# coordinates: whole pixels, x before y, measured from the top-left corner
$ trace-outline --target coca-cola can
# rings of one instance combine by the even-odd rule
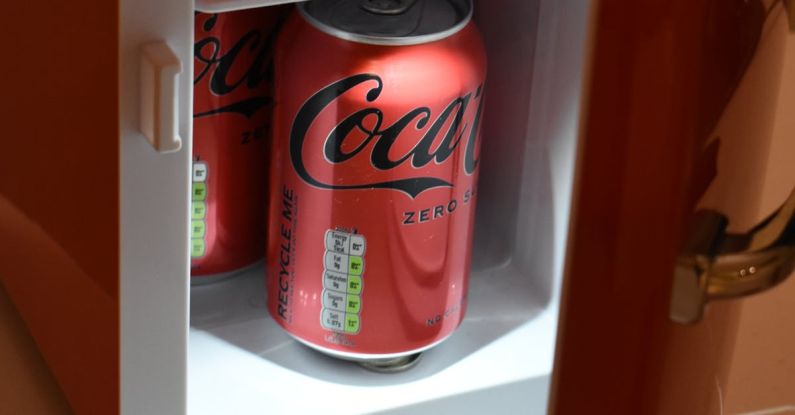
[[[447,339],[462,322],[466,308],[479,159],[479,141],[487,60],[480,34],[472,21],[472,3],[468,0],[341,0],[302,3],[284,27],[276,46],[275,71],[276,100],[270,200],[267,282],[270,314],[290,335],[308,346],[335,357],[357,361],[374,370],[393,371],[410,367],[423,351]]]
[[[268,165],[268,151],[270,144],[273,101],[273,78],[272,61],[277,27],[285,14],[285,8],[262,8],[215,14],[195,13],[192,197],[191,216],[191,274],[193,283],[209,282],[229,276],[262,260],[265,252],[266,240],[265,232]]]

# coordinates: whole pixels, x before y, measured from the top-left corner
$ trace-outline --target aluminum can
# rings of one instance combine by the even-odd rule
[[[462,321],[466,305],[479,158],[479,131],[482,114],[486,60],[483,42],[471,19],[472,7],[468,0],[372,1],[346,0],[331,2],[318,1],[300,4],[280,35],[276,48],[275,71],[276,100],[270,200],[267,282],[270,314],[290,335],[313,348],[336,357],[363,362],[371,368],[392,369],[450,336]]]
[[[191,274],[193,283],[208,282],[231,275],[264,259],[266,241],[265,228],[268,164],[273,102],[273,50],[277,28],[285,13],[285,8],[261,8],[216,14],[195,13],[192,204],[191,209]]]

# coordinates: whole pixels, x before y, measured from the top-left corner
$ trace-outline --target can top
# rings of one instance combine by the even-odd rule
[[[458,32],[471,20],[473,9],[471,0],[315,0],[299,4],[298,9],[305,20],[323,32],[339,38],[355,42],[379,45],[410,45],[426,43],[446,38]]]

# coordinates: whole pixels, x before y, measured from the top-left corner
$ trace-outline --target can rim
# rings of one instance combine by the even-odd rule
[[[469,8],[467,14],[461,21],[447,29],[439,32],[424,35],[400,37],[367,35],[350,32],[331,26],[315,18],[306,11],[307,1],[297,4],[296,8],[304,20],[319,30],[334,37],[353,42],[373,45],[388,46],[402,46],[424,44],[444,39],[457,33],[463,29],[472,19],[474,11],[473,0],[468,0]]]
[[[338,350],[315,344],[285,329],[285,332],[291,337],[300,343],[325,355],[338,359],[360,363],[365,363],[377,360],[394,359],[424,352],[438,345],[451,337],[457,330],[452,331],[441,338],[427,345],[414,349],[402,352],[379,354],[348,352]]]

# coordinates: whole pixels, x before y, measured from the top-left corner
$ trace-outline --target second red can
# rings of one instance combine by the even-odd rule
[[[479,157],[479,130],[482,113],[486,58],[480,35],[471,20],[472,6],[469,0],[369,1],[303,2],[284,28],[277,45],[275,75],[276,97],[269,225],[268,258],[269,310],[274,319],[296,339],[318,350],[337,357],[365,362],[370,368],[390,370],[410,365],[419,353],[449,337],[462,321],[466,307]]]
[[[286,11],[282,6],[213,14],[195,13],[194,79],[193,170],[191,224],[191,268],[192,282],[207,282],[228,276],[263,259],[265,248],[265,215],[267,191],[268,153],[270,142],[273,91],[272,62],[276,31]]]

